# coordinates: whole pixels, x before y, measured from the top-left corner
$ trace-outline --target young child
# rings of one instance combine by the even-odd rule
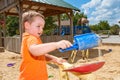
[[[34,11],[27,11],[29,12],[25,12],[22,16],[23,28],[24,26],[25,32],[23,34],[22,40],[21,53],[22,59],[20,69],[20,73],[19,80],[48,80],[48,77],[46,64],[46,60],[52,60],[50,61],[55,62],[59,64],[63,64],[61,63],[65,61],[65,60],[58,58],[49,54],[48,53],[52,51],[60,48],[64,49],[71,46],[72,45],[69,41],[63,40],[56,42],[45,43],[43,44],[40,38],[41,34],[42,36],[44,25],[45,25],[44,16],[39,13],[38,13]]]

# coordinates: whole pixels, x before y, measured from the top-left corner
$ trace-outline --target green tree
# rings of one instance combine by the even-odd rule
[[[67,14],[61,14],[61,20],[68,20],[69,18]]]
[[[108,22],[109,21],[100,21],[98,24],[99,29],[102,30],[110,30],[110,26]]]
[[[7,25],[6,23],[7,29],[7,35],[9,36],[13,36],[17,34],[18,36],[19,32],[19,18],[15,16],[8,16],[7,19]],[[46,35],[50,35],[53,30],[56,26],[54,23],[55,21],[53,17],[48,17],[44,20],[46,21],[45,25],[44,32]]]
[[[79,19],[83,17],[86,18],[87,18],[87,14],[86,16],[83,12],[76,12],[78,11],[74,12],[73,17],[73,26],[79,25],[77,23]],[[66,15],[68,14],[62,14],[61,16],[61,20],[68,20],[70,18]]]
[[[74,14],[73,21],[73,25],[75,26],[79,24],[77,24],[79,19],[83,17],[86,18],[88,17],[82,12],[83,13],[77,12],[75,12]]]
[[[7,20],[6,24],[7,34],[9,36],[13,36],[17,34],[18,36],[19,32],[19,18],[15,16],[7,16]]]
[[[115,24],[112,26],[111,26],[110,30],[111,34],[116,35],[120,34],[119,33],[119,25]]]
[[[1,33],[2,29],[4,22],[3,17],[0,13],[0,31]]]
[[[51,17],[47,17],[45,20],[45,21],[44,34],[49,35],[53,32],[53,29],[55,29],[57,25],[53,23],[56,21],[55,20],[53,16],[49,16]]]
[[[90,29],[95,32],[98,32],[99,30],[99,28],[97,24],[93,25],[90,25]]]

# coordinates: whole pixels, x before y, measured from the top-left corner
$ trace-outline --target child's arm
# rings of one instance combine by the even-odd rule
[[[56,49],[62,48],[63,49],[67,48],[68,47],[72,46],[72,45],[69,41],[65,40],[62,40],[58,42],[54,42],[42,44],[34,44],[29,47],[29,51],[30,51],[32,55],[37,56],[39,56],[52,51]]]
[[[59,58],[55,56],[49,54],[45,54],[46,60],[49,61],[59,64],[62,64],[63,62],[67,62],[65,59]]]

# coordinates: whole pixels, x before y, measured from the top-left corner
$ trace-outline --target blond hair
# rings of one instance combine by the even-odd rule
[[[33,18],[38,16],[42,18],[43,20],[44,18],[45,17],[41,14],[37,12],[33,11],[26,11],[28,12],[24,12],[22,16],[22,22],[24,27],[24,24],[27,20],[30,24],[31,23],[33,22]]]

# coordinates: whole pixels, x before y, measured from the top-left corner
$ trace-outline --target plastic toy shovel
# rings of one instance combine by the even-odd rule
[[[85,50],[90,48],[97,47],[99,44],[101,40],[101,39],[97,34],[91,33],[85,33],[87,34],[78,35],[74,36],[74,41],[73,46],[70,47],[65,49],[59,49],[60,52],[64,52],[72,50]]]
[[[86,63],[85,64],[74,67],[69,68],[64,70],[64,71],[75,72],[83,74],[88,73],[94,72],[95,71],[99,69],[104,65],[105,61],[96,61],[98,62]]]

